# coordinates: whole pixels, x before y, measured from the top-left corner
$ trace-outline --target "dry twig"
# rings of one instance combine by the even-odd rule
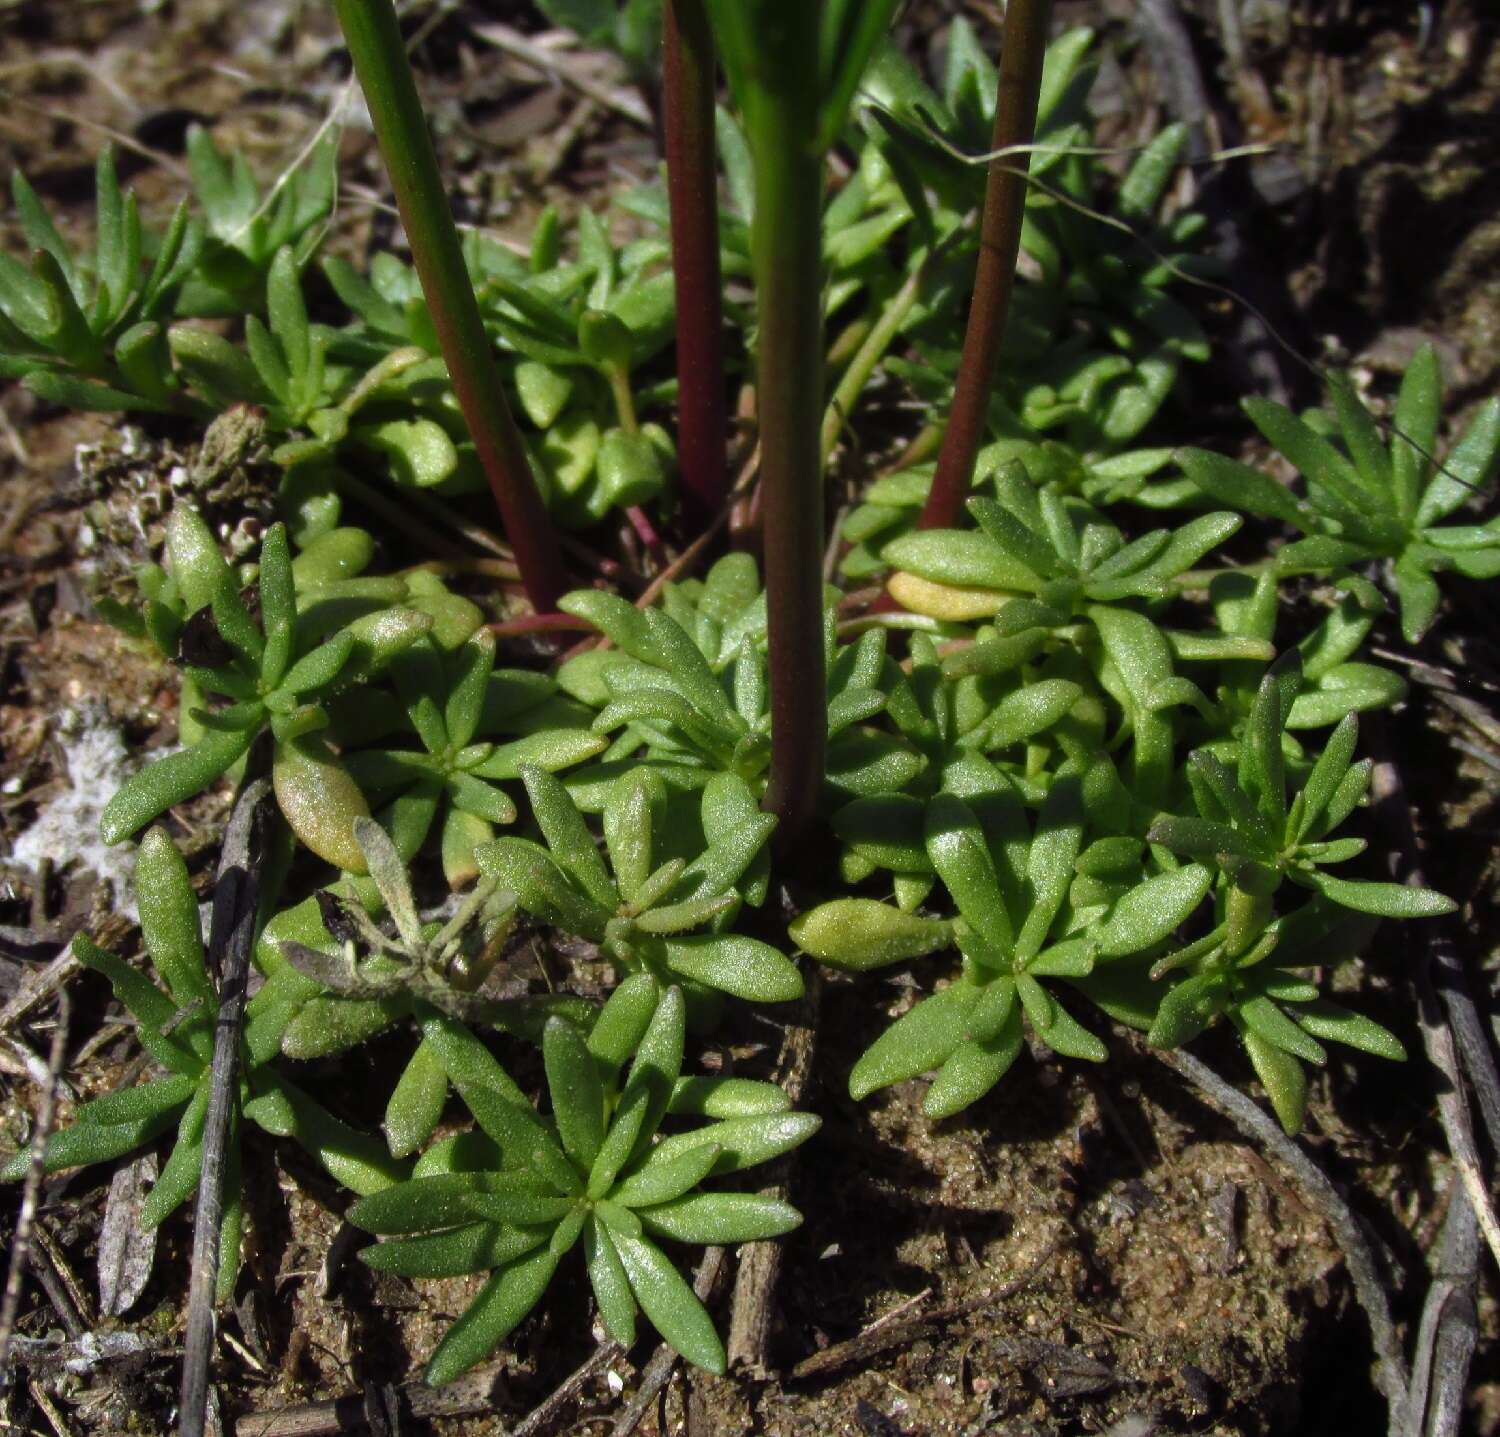
[[[1457,1437],[1464,1408],[1468,1369],[1477,1338],[1476,1292],[1480,1250],[1478,1223],[1462,1187],[1452,1192],[1437,1253],[1432,1282],[1425,1301],[1419,1329],[1408,1402],[1403,1416],[1402,1437]]]
[[[727,1354],[731,1369],[739,1369],[760,1380],[770,1375],[768,1359],[775,1309],[775,1294],[783,1261],[783,1248],[780,1242],[756,1242],[743,1246],[737,1270]],[[774,1079],[783,1087],[794,1107],[800,1102],[811,1075],[822,986],[820,971],[815,963],[807,975],[806,991],[789,1020]],[[763,1190],[769,1196],[786,1199],[792,1158],[780,1159],[775,1184]]]
[[[246,996],[246,982],[255,933],[259,892],[259,821],[270,792],[269,781],[258,778],[243,790],[231,816],[223,844],[214,895],[209,948],[210,969],[218,979],[219,1009],[212,1060],[212,1083],[202,1139],[202,1164],[194,1222],[194,1237],[180,1409],[179,1437],[203,1437],[208,1402],[208,1374],[214,1330],[214,1301],[220,1255],[220,1232],[224,1203],[225,1167],[238,1073],[240,1039]]]
[[[0,1298],[0,1386],[5,1383],[10,1372],[9,1353],[20,1301],[22,1281],[36,1216],[37,1202],[44,1171],[45,1148],[53,1126],[58,1075],[63,1065],[71,1010],[67,990],[59,988],[57,996],[57,1018],[49,1054],[50,1081],[43,1085],[41,1105],[31,1143],[30,1161],[10,1250],[10,1258],[3,1294]]]

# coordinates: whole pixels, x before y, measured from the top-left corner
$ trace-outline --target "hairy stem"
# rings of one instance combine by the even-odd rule
[[[727,492],[727,433],[714,124],[715,63],[712,37],[703,0],[667,0],[664,10],[664,123],[675,291],[679,390],[678,450],[687,518],[695,528],[711,518],[722,508]]]
[[[974,289],[953,402],[930,494],[920,522],[922,528],[950,528],[958,520],[969,485],[982,433],[1013,288],[1027,185],[1028,158],[1024,152],[990,161]],[[992,150],[1001,152],[1033,142],[1050,0],[1009,0],[1006,10]]]
[[[813,815],[824,777],[826,740],[821,564],[824,522],[820,453],[822,394],[822,284],[820,230],[823,177],[821,157],[812,144],[817,125],[819,8],[798,0],[763,6],[761,42],[777,64],[766,66],[744,107],[755,166],[755,211],[751,244],[758,310],[757,396],[764,509],[764,565],[768,605],[773,754],[765,806],[780,819],[778,844],[795,848]]]
[[[500,513],[530,600],[537,611],[552,610],[568,585],[556,536],[532,476],[521,440],[502,390],[489,339],[481,319],[391,0],[335,0],[336,10],[364,94],[450,377]]]

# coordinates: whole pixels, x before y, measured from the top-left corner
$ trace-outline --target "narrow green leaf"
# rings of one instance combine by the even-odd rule
[[[619,892],[627,903],[637,903],[642,888],[652,871],[653,805],[665,800],[660,780],[653,782],[649,770],[638,768],[617,781],[612,799],[606,804],[603,816],[604,835]]]
[[[706,1310],[669,1259],[647,1238],[633,1239],[617,1234],[614,1241],[638,1303],[659,1334],[688,1361],[718,1376],[726,1370],[725,1352]]]
[[[1212,452],[1192,448],[1177,451],[1176,458],[1190,480],[1211,498],[1240,510],[1278,519],[1298,530],[1306,529],[1309,517],[1300,503],[1288,488],[1262,472]]]
[[[802,1216],[791,1204],[776,1198],[754,1194],[717,1192],[696,1194],[640,1209],[639,1215],[648,1232],[676,1241],[697,1244],[732,1244],[773,1239],[793,1230],[801,1224]]]
[[[44,1162],[48,1173],[111,1161],[143,1146],[171,1129],[176,1124],[186,1100],[181,1104],[165,1107],[153,1114],[118,1123],[78,1123],[54,1133],[48,1140]],[[31,1165],[29,1148],[7,1157],[0,1167],[0,1182],[15,1182],[25,1179]]]
[[[565,1019],[554,1017],[547,1022],[543,1042],[544,1061],[554,1117],[564,1149],[576,1164],[585,1170],[591,1167],[598,1155],[605,1131],[603,1091],[597,1062],[579,1031]]]
[[[1405,517],[1410,517],[1415,507],[1415,489],[1405,496],[1394,489],[1391,457],[1370,414],[1358,397],[1349,381],[1341,375],[1329,375],[1329,383],[1341,432],[1357,473],[1369,491],[1374,502],[1383,505],[1392,505]]]
[[[680,975],[752,1002],[788,1002],[803,996],[804,982],[794,963],[770,945],[742,934],[673,936],[665,940],[668,965]]]
[[[430,1231],[466,1222],[471,1215],[466,1200],[477,1193],[488,1190],[501,1180],[502,1175],[486,1173],[451,1173],[412,1179],[389,1186],[363,1198],[349,1209],[348,1220],[364,1230],[377,1235]],[[541,1196],[534,1183],[528,1195]],[[517,1185],[512,1175],[511,1186]]]
[[[295,1138],[340,1183],[360,1195],[375,1193],[407,1177],[407,1167],[391,1158],[383,1142],[369,1133],[341,1121],[314,1099],[285,1079],[271,1078],[268,1091],[244,1105],[244,1115],[274,1135]]]
[[[1229,995],[1225,980],[1219,974],[1207,973],[1190,978],[1169,988],[1162,997],[1147,1039],[1154,1046],[1164,1048],[1178,1048],[1190,1041],[1205,1029],[1226,1007]]]
[[[177,1004],[147,978],[114,955],[98,948],[81,935],[74,939],[72,950],[78,961],[106,977],[118,999],[138,1021],[138,1035],[141,1043],[156,1061],[174,1073],[195,1076],[203,1071],[204,1059],[194,1052],[185,1035],[172,1029],[177,1015]]]
[[[606,1328],[612,1337],[627,1349],[634,1345],[636,1337],[636,1301],[629,1284],[629,1278],[610,1231],[596,1216],[583,1228],[588,1275]]]
[[[1320,1066],[1326,1063],[1326,1052],[1311,1035],[1289,1019],[1268,996],[1257,995],[1241,1002],[1238,1006],[1239,1016],[1252,1033],[1260,1037],[1264,1042],[1313,1064]]]
[[[1045,1006],[1035,996],[1042,993],[1041,986],[1026,973],[1017,977],[1017,990],[1037,1035],[1049,1048],[1063,1056],[1085,1061],[1104,1062],[1108,1057],[1108,1050],[1098,1037],[1081,1026],[1052,995],[1047,993]]]
[[[1207,894],[1212,883],[1212,876],[1208,869],[1198,864],[1190,864],[1173,871],[1157,875],[1129,891],[1115,903],[1108,917],[1092,934],[1102,957],[1113,958],[1144,952],[1168,937],[1191,915]]]
[[[1285,1131],[1292,1136],[1300,1131],[1305,1113],[1307,1097],[1307,1081],[1306,1072],[1297,1058],[1261,1038],[1257,1033],[1241,1029],[1241,1038],[1255,1070]]]
[[[1298,1024],[1316,1038],[1338,1042],[1376,1056],[1396,1061],[1404,1061],[1406,1054],[1403,1044],[1388,1029],[1368,1018],[1323,1000],[1315,1000],[1297,1005],[1292,1014]]]
[[[1324,833],[1328,830],[1320,825],[1340,783],[1349,771],[1358,737],[1358,721],[1351,713],[1341,721],[1310,771],[1302,793],[1302,808],[1295,832],[1289,835],[1299,844],[1311,835]]]
[[[156,1182],[139,1211],[139,1220],[143,1228],[153,1229],[191,1198],[197,1189],[203,1160],[203,1128],[209,1101],[209,1083],[200,1081],[198,1088],[179,1122],[177,1140]]]
[[[1000,962],[1009,949],[1013,936],[1012,921],[1002,898],[997,875],[982,828],[972,809],[963,801],[949,794],[939,793],[927,805],[925,827],[927,856],[950,892],[962,915]]]
[[[530,797],[534,816],[546,839],[549,851],[559,866],[574,878],[593,902],[612,913],[620,904],[620,896],[578,809],[562,783],[539,766],[527,764],[521,767],[521,776]]]
[[[1425,529],[1458,509],[1478,492],[1486,490],[1494,479],[1497,460],[1500,456],[1500,398],[1491,397],[1481,406],[1469,426],[1443,459],[1441,467],[1423,493],[1416,517],[1416,528]],[[1398,439],[1392,449],[1398,466],[1402,463],[1402,452],[1408,448]],[[1426,461],[1412,455],[1409,461],[1415,469]]]
[[[791,1101],[785,1090],[773,1082],[729,1076],[689,1076],[680,1077],[674,1087],[668,1111],[677,1116],[690,1115],[717,1118],[741,1117],[783,1112],[790,1109]]]
[[[1245,411],[1262,434],[1301,472],[1315,501],[1338,510],[1361,514],[1378,507],[1391,508],[1389,497],[1382,507],[1361,482],[1354,465],[1330,443],[1284,406],[1268,400],[1253,397],[1243,401]]]
[[[1327,898],[1356,911],[1389,918],[1414,918],[1443,916],[1457,911],[1457,904],[1452,900],[1431,890],[1396,883],[1347,880],[1320,873],[1308,874],[1309,882]]]
[[[951,1116],[967,1107],[992,1089],[1012,1066],[1025,1044],[1019,1006],[1012,1004],[1005,1022],[998,1032],[981,1040],[966,1040],[958,1046],[943,1064],[923,1101],[923,1110],[930,1117],[939,1119]]]
[[[388,1102],[383,1124],[389,1149],[394,1157],[403,1158],[411,1155],[428,1142],[438,1126],[448,1093],[448,1073],[436,1049],[425,1040],[420,1042],[404,1069]]]
[[[549,1233],[546,1227],[519,1229],[488,1222],[474,1222],[442,1232],[388,1241],[361,1250],[360,1259],[373,1270],[406,1277],[431,1279],[462,1276],[508,1265],[546,1243]]]
[[[626,1060],[637,1051],[660,1002],[661,990],[655,978],[646,972],[627,977],[613,992],[601,1011],[588,1036],[588,1048],[611,1082]]]
[[[965,1038],[965,1022],[978,999],[980,990],[972,984],[955,983],[925,999],[887,1029],[858,1060],[849,1077],[849,1095],[858,1102],[879,1088],[887,1087],[940,1067]]]
[[[560,1260],[545,1246],[497,1271],[444,1337],[427,1368],[425,1380],[429,1386],[441,1386],[452,1381],[490,1356],[542,1297]]]
[[[636,1208],[668,1202],[680,1197],[699,1185],[710,1173],[719,1159],[721,1148],[711,1143],[686,1150],[675,1157],[663,1157],[658,1149],[651,1152],[644,1163],[610,1191],[611,1200],[625,1207]]]
[[[1391,447],[1394,486],[1404,515],[1428,510],[1430,490],[1421,496],[1420,510],[1417,501],[1423,477],[1428,471],[1435,447],[1442,406],[1442,379],[1436,352],[1432,345],[1424,344],[1416,352],[1404,373],[1393,417],[1396,432]],[[1444,482],[1440,475],[1432,487]]]
[[[137,891],[143,937],[154,966],[179,1008],[198,1000],[208,1006],[217,1000],[206,970],[198,903],[184,859],[164,829],[154,827],[144,836],[137,856]],[[211,1048],[211,1038],[203,1048],[195,1047],[206,1060]]]
[[[596,943],[603,943],[607,923],[613,910],[604,908],[572,886],[546,850],[528,840],[502,837],[477,849],[475,856],[482,871],[515,892],[522,907],[541,920]]]
[[[783,1112],[752,1117],[727,1119],[660,1139],[652,1150],[646,1164],[638,1163],[623,1181],[628,1181],[647,1166],[672,1162],[686,1153],[707,1146],[719,1148],[719,1155],[710,1171],[710,1175],[723,1176],[765,1163],[793,1149],[816,1133],[822,1122],[815,1115],[797,1112]]]

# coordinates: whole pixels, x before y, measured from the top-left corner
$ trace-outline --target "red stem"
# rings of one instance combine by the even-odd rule
[[[686,518],[694,529],[707,522],[723,507],[728,489],[726,459],[727,435],[714,118],[714,48],[703,0],[668,0],[664,8],[664,127],[676,296],[676,326],[679,384],[679,453]]]
[[[950,527],[956,523],[969,488],[995,374],[1014,283],[1026,193],[1029,156],[1024,152],[990,161],[974,289],[954,398],[930,493],[919,524],[924,529]],[[1032,144],[1041,74],[1046,45],[1049,0],[1010,0],[1006,8],[992,149],[999,151]]]

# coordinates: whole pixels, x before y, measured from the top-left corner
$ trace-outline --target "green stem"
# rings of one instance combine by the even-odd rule
[[[913,258],[910,272],[902,286],[888,302],[848,364],[825,412],[821,435],[821,452],[823,463],[827,463],[842,427],[846,424],[865,386],[897,335],[916,302],[934,253],[923,250]]]
[[[1010,303],[1024,211],[1029,158],[1024,151],[990,161],[974,289],[953,403],[930,494],[919,525],[924,529],[952,527],[958,520],[970,483],[995,376],[1001,340]],[[1049,0],[1009,0],[1005,17],[993,145],[995,152],[1029,145],[1033,140],[1050,5]]]
[[[619,427],[628,434],[639,434],[639,425],[628,371],[621,366],[610,366],[604,371],[615,405]]]
[[[775,60],[761,67],[743,105],[755,166],[755,214],[751,233],[759,326],[757,389],[765,543],[764,562],[768,606],[772,729],[772,757],[765,806],[779,818],[778,845],[792,850],[804,836],[819,800],[826,760],[826,682],[822,627],[822,552],[825,522],[820,445],[823,393],[823,315],[821,252],[822,160],[814,145],[819,113],[819,7],[804,0],[784,0],[759,7],[761,55]]]
[[[335,0],[336,11],[365,97],[450,378],[498,506],[530,600],[538,611],[551,610],[568,586],[555,533],[532,476],[525,451],[508,406],[466,268],[444,186],[391,0]]]

